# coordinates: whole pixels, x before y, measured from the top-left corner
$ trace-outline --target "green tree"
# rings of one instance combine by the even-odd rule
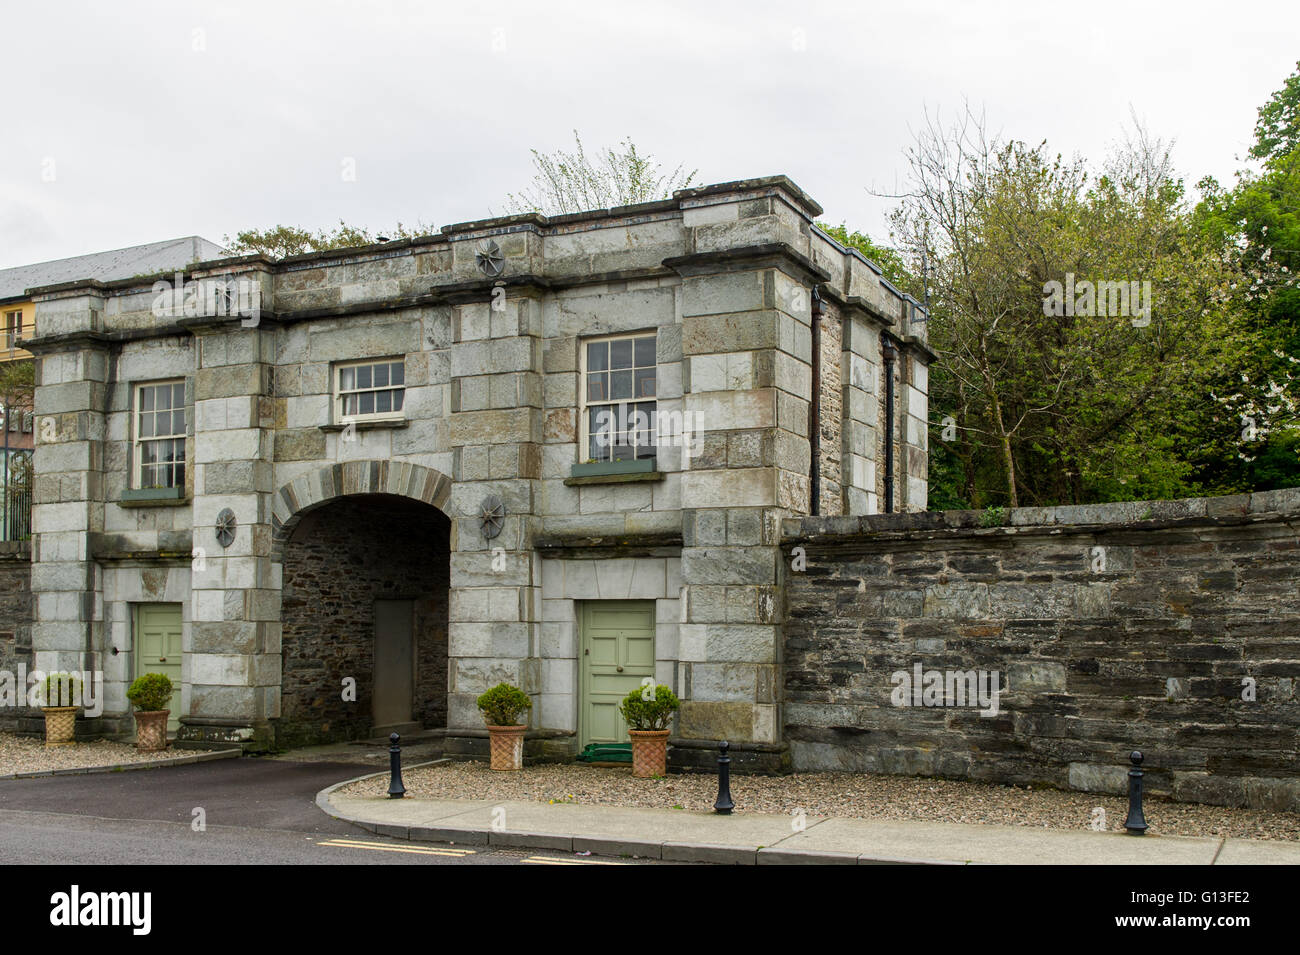
[[[1220,414],[1213,430],[1216,440],[1207,444],[1194,462],[1205,483],[1231,490],[1267,489],[1300,485],[1300,286],[1296,283],[1300,265],[1300,69],[1260,108],[1250,155],[1261,161],[1258,167],[1240,170],[1230,191],[1209,177],[1199,184],[1203,198],[1196,211],[1198,226],[1232,264],[1239,277],[1229,292],[1235,321],[1229,350],[1211,392]]]
[[[954,125],[927,124],[909,151],[910,185],[893,217],[893,235],[916,273],[923,256],[932,264],[930,342],[942,357],[930,380],[934,417],[950,413],[956,421],[956,440],[931,442],[938,498],[962,499],[968,506],[1042,504],[1176,495],[1194,490],[1185,455],[1193,424],[1208,406],[1204,397],[1189,417],[1189,395],[1204,394],[1203,383],[1220,335],[1216,326],[1228,277],[1217,252],[1192,225],[1181,181],[1172,175],[1167,148],[1142,132],[1114,151],[1096,174],[1081,160],[1066,161],[1039,145],[987,137],[981,118],[968,113]],[[1064,307],[1064,288],[1075,281],[1115,283],[1104,299],[1081,297]],[[1142,282],[1151,283],[1151,313],[1143,313]],[[1054,305],[1044,299],[1053,283],[1063,291]],[[1131,282],[1139,282],[1139,295],[1124,303]],[[961,467],[961,488],[952,486],[956,462]]]
[[[0,362],[0,405],[10,414],[20,414],[32,411],[34,395],[34,362],[30,359]]]
[[[636,204],[670,197],[677,190],[689,188],[698,171],[684,172],[682,164],[667,172],[650,154],[642,155],[629,137],[616,146],[599,149],[594,158],[588,156],[577,131],[574,130],[575,149],[572,153],[560,149],[550,155],[531,150],[535,172],[531,183],[520,192],[508,194],[505,201],[506,210],[512,214],[539,212],[546,215],[557,215]]]
[[[1300,145],[1300,61],[1296,71],[1287,78],[1282,86],[1259,111],[1255,129],[1256,141],[1249,152],[1251,156],[1259,160],[1272,161],[1295,152]]]

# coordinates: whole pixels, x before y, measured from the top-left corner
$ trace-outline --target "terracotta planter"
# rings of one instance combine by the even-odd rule
[[[500,726],[488,725],[490,744],[490,769],[501,771],[509,771],[522,769],[524,735],[528,726]]]
[[[164,751],[167,747],[167,725],[170,709],[159,711],[136,711],[135,716],[137,728],[137,738],[136,745],[138,750],[144,752]]]
[[[45,719],[45,746],[74,745],[76,715],[80,707],[74,706],[67,707],[42,707]]]
[[[670,729],[662,730],[629,730],[633,760],[633,776],[644,778],[667,775],[666,759],[667,741],[670,735]]]

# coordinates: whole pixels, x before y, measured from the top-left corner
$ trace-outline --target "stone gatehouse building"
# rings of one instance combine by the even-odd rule
[[[561,756],[620,733],[614,704],[649,675],[682,697],[673,750],[682,766],[713,757],[705,748],[729,738],[743,766],[789,765],[782,727],[782,519],[926,509],[927,351],[923,311],[865,259],[814,227],[822,208],[784,176],[687,189],[664,201],[557,217],[521,215],[447,226],[437,235],[271,261],[256,255],[197,264],[181,275],[36,288],[37,436],[32,568],[34,666],[105,671],[104,732],[130,732],[126,687],[138,672],[168,671],[181,688],[171,708],[180,738],[238,740],[253,748],[367,736],[396,727],[446,727],[448,753],[480,752],[486,737],[474,698],[502,679],[520,685],[532,698],[530,753]]]

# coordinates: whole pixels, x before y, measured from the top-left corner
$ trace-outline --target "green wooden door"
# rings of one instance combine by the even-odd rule
[[[178,730],[181,711],[182,642],[182,606],[178,603],[162,604],[137,604],[135,611],[136,676],[147,673],[162,673],[170,678],[174,686],[174,694],[169,705],[168,730]]]
[[[627,728],[618,710],[623,697],[641,685],[644,678],[654,676],[655,601],[590,601],[583,603],[580,617],[582,644],[580,663],[581,691],[579,730],[581,744],[628,741]]]

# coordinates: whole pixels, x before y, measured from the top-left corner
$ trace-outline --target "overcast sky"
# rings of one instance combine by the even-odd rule
[[[1251,141],[1256,110],[1295,68],[1300,54],[1300,3],[986,2],[820,4],[812,2],[571,3],[297,2],[121,2],[10,4],[4,10],[4,128],[0,153],[0,268],[193,234],[219,241],[240,229],[286,223],[317,229],[344,221],[382,231],[399,221],[437,226],[501,212],[504,195],[529,184],[532,147],[546,152],[571,146],[575,127],[589,148],[629,138],[667,164],[697,168],[701,184],[785,172],[826,208],[826,218],[883,237],[890,201],[870,194],[894,189],[907,171],[903,150],[929,110],[950,116],[969,100],[1002,133],[1097,159],[1123,134],[1132,109],[1157,135],[1176,140],[1175,163],[1190,184],[1208,173],[1229,181]]]

